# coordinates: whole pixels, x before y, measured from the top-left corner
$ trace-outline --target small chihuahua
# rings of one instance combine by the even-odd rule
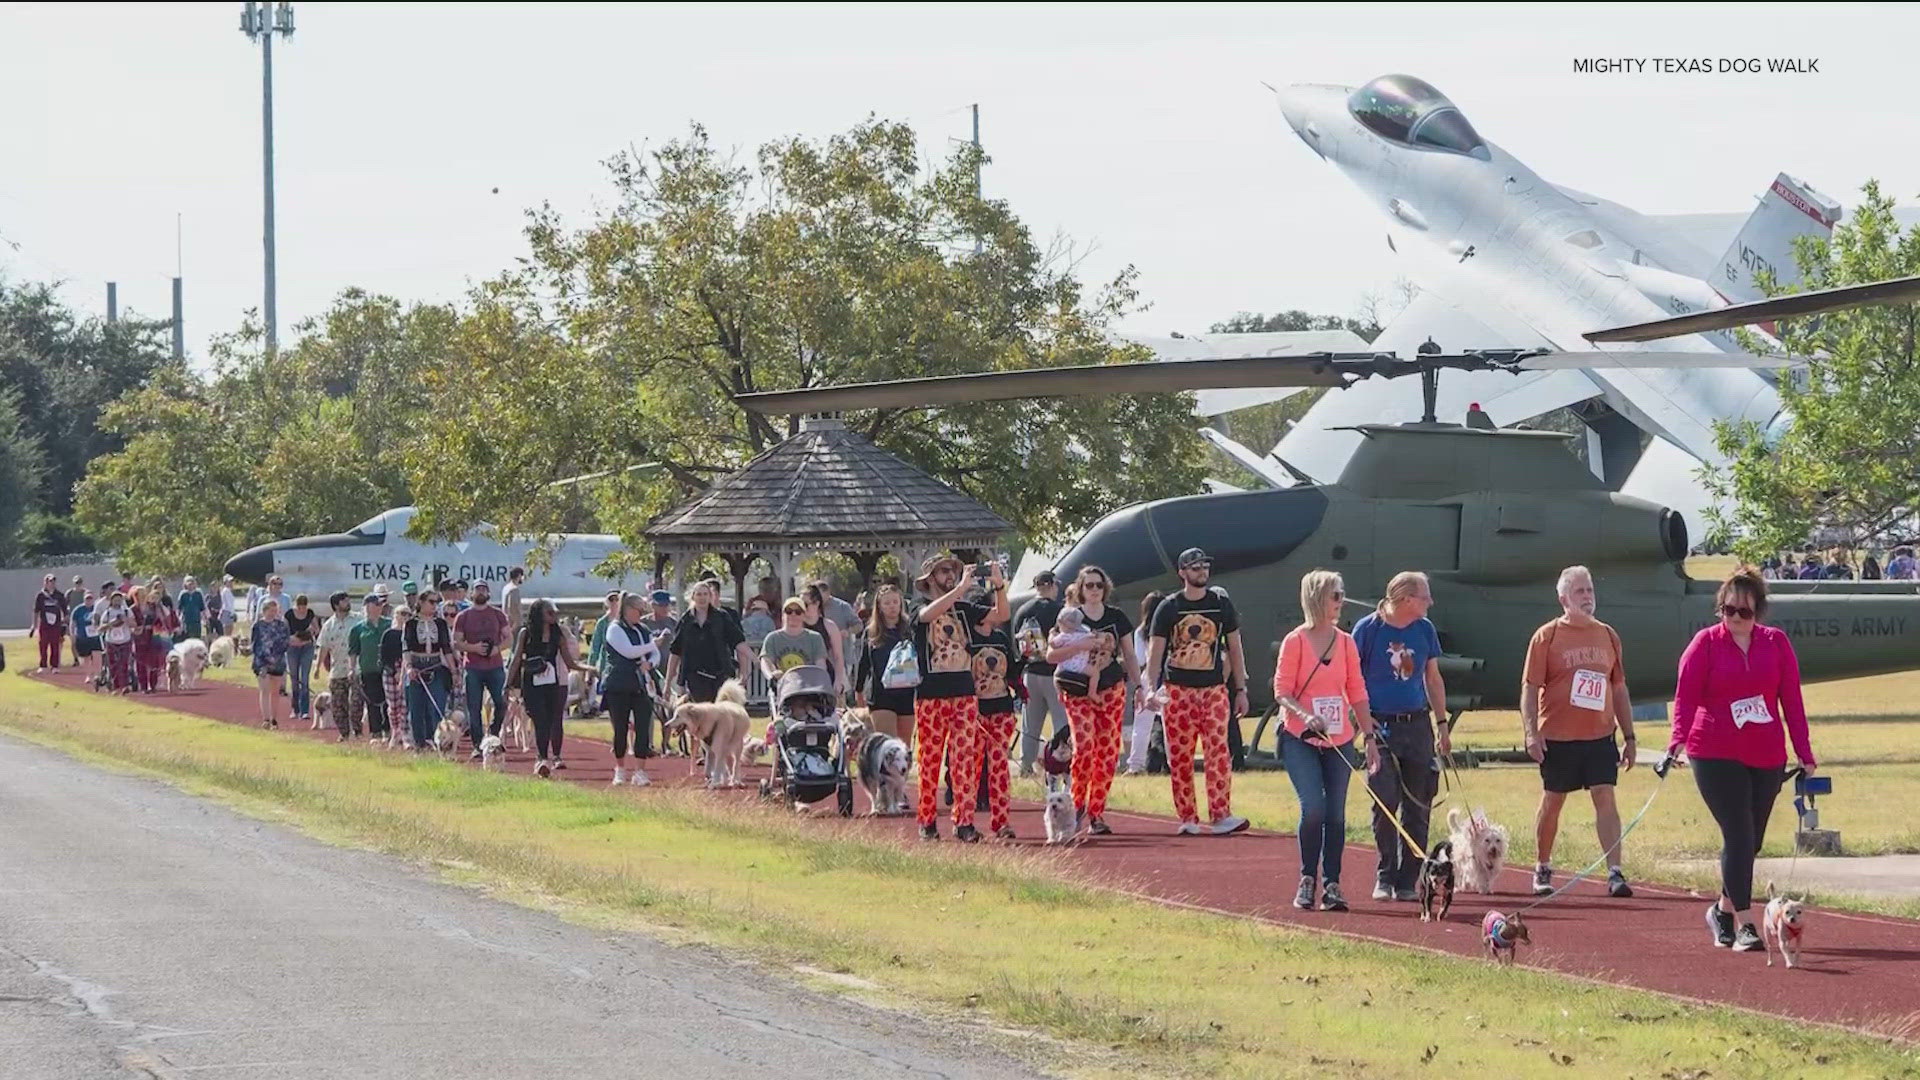
[[[1773,966],[1773,945],[1778,947],[1787,968],[1795,968],[1802,946],[1802,938],[1805,927],[1803,901],[1783,896],[1776,896],[1773,883],[1769,881],[1767,891],[1768,898],[1763,919],[1763,945],[1767,950],[1767,966]]]
[[[1518,944],[1530,942],[1529,931],[1519,913],[1508,917],[1496,910],[1489,910],[1483,919],[1482,932],[1491,957],[1497,962],[1506,965],[1511,965],[1516,957]]]

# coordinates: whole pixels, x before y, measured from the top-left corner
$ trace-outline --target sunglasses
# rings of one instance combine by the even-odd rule
[[[1089,581],[1082,584],[1082,589],[1098,589],[1104,591],[1107,587],[1106,582],[1093,581]]]
[[[1720,608],[1720,613],[1725,617],[1732,618],[1736,617],[1745,620],[1750,620],[1754,618],[1755,612],[1751,606],[1724,604]]]

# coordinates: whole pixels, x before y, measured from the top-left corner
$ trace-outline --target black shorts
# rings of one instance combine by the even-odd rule
[[[1544,789],[1549,792],[1566,793],[1598,786],[1617,784],[1619,750],[1612,735],[1598,739],[1563,741],[1546,740],[1544,756],[1540,768]]]

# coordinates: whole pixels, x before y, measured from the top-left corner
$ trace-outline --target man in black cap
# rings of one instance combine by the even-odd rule
[[[1188,548],[1179,555],[1177,565],[1183,588],[1162,601],[1152,617],[1150,653],[1144,679],[1148,701],[1165,686],[1165,725],[1173,801],[1181,821],[1179,835],[1201,835],[1195,803],[1192,758],[1196,740],[1203,751],[1212,833],[1223,836],[1246,830],[1248,821],[1231,813],[1231,758],[1228,737],[1229,717],[1244,715],[1248,705],[1246,669],[1236,609],[1224,589],[1210,586],[1211,559],[1202,549]]]
[[[1070,725],[1054,679],[1054,665],[1045,662],[1048,641],[1063,605],[1058,598],[1058,581],[1054,570],[1045,570],[1035,575],[1032,582],[1036,595],[1022,606],[1012,620],[1016,648],[1025,662],[1023,681],[1027,691],[1024,713],[1019,772],[1023,777],[1032,775],[1041,744],[1042,729],[1048,716],[1052,717],[1054,735]]]

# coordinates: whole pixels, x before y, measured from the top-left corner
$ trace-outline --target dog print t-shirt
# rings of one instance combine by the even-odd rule
[[[1106,606],[1097,619],[1082,608],[1083,622],[1086,631],[1095,636],[1096,644],[1087,654],[1087,670],[1095,691],[1100,692],[1125,681],[1125,670],[1120,648],[1130,647],[1130,640],[1134,627],[1130,619],[1115,606]],[[1072,687],[1063,687],[1068,693]]]
[[[966,601],[956,601],[948,610],[932,620],[922,620],[916,615],[914,622],[915,647],[922,680],[916,691],[916,699],[923,700],[971,697],[975,692],[970,646],[971,628],[986,619],[989,609]]]
[[[1010,714],[1015,711],[1017,700],[1012,689],[1012,682],[1015,675],[1016,657],[1010,634],[1004,624],[983,635],[975,624],[970,639],[971,666],[975,697],[982,715]]]
[[[1430,712],[1424,676],[1429,662],[1442,654],[1437,631],[1429,619],[1419,618],[1402,628],[1394,628],[1376,613],[1365,616],[1354,627],[1353,636],[1358,649],[1371,712],[1392,715]]]
[[[1166,639],[1165,660],[1165,681],[1172,685],[1188,687],[1212,687],[1225,683],[1228,636],[1239,630],[1237,613],[1232,601],[1222,589],[1209,587],[1200,600],[1188,600],[1183,589],[1162,600],[1152,616],[1151,637]]]
[[[1613,628],[1596,621],[1580,627],[1558,618],[1541,627],[1531,638],[1526,655],[1523,679],[1526,684],[1542,688],[1538,700],[1541,736],[1551,742],[1602,739],[1611,735],[1615,727],[1612,698],[1625,683],[1621,644]]]

